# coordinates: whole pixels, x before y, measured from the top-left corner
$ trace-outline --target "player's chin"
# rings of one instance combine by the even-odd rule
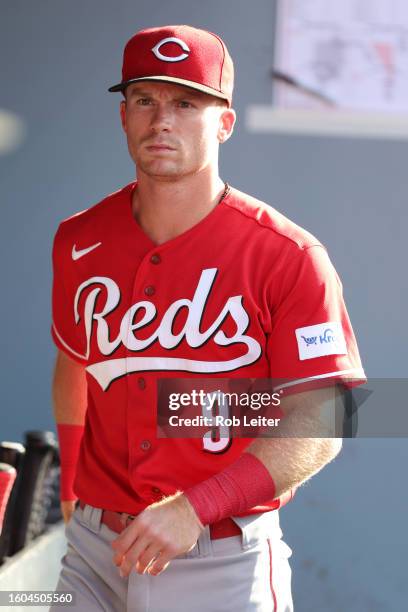
[[[140,163],[139,162],[138,166],[145,174],[153,178],[160,178],[163,180],[174,180],[181,177],[185,175],[182,168],[177,164],[171,163],[166,160],[160,160],[156,159],[150,162]]]

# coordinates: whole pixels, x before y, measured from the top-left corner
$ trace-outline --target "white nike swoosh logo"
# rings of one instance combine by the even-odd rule
[[[87,248],[79,250],[76,249],[75,243],[72,249],[72,259],[75,261],[79,259],[90,252],[98,247],[103,243],[99,242]]]

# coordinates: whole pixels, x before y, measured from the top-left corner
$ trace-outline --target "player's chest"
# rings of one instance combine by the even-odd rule
[[[265,309],[263,287],[251,281],[244,258],[223,256],[210,250],[195,257],[191,244],[187,250],[152,249],[142,254],[128,249],[111,256],[89,262],[76,268],[71,291],[75,318],[88,348],[90,356],[111,355],[121,349],[138,353],[152,349],[169,350],[179,352],[202,350],[217,351],[225,354],[227,348],[237,344],[252,344],[254,337],[262,335],[262,319]]]

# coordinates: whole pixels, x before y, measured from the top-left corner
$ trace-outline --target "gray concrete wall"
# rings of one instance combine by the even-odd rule
[[[10,601],[10,595],[6,595],[3,591],[23,592],[21,591],[49,592],[40,594],[38,598],[42,602],[50,599],[49,594],[53,592],[58,582],[60,567],[59,559],[64,555],[66,548],[65,528],[62,522],[47,528],[47,532],[34,540],[18,553],[8,559],[0,568],[0,598],[1,605],[6,607],[6,602]],[[8,608],[14,612],[23,612],[27,610],[27,606],[14,604]],[[36,612],[47,612],[51,606],[35,605]],[[13,596],[14,603],[17,597]]]
[[[221,175],[233,185],[267,201],[318,236],[326,244],[344,283],[346,300],[369,377],[405,377],[407,338],[405,316],[407,300],[405,229],[408,222],[406,165],[407,143],[252,134],[245,127],[245,113],[249,104],[269,104],[271,97],[270,69],[272,64],[274,3],[270,0],[249,3],[243,0],[208,0],[204,3],[181,0],[170,2],[87,0],[80,2],[41,0],[31,3],[18,0],[0,5],[0,108],[14,111],[24,121],[27,136],[18,149],[0,158],[1,206],[0,268],[3,289],[0,302],[2,329],[2,438],[18,440],[25,429],[53,428],[49,387],[55,350],[49,336],[51,271],[50,254],[53,234],[61,218],[87,207],[132,178],[134,173],[119,125],[119,96],[105,92],[108,86],[118,80],[123,44],[136,29],[166,23],[188,23],[215,31],[226,39],[237,68],[235,106],[240,120],[232,140],[225,145],[221,155]],[[406,440],[348,440],[336,461],[298,492],[296,500],[280,514],[287,540],[293,549],[294,591],[297,612],[323,610],[347,612],[401,611],[408,596],[405,558],[407,495],[403,468],[408,458]]]

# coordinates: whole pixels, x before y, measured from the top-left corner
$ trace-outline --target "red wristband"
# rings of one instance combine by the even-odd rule
[[[77,497],[74,492],[73,486],[82,438],[84,429],[84,425],[70,424],[57,424],[57,428],[59,441],[61,474],[60,477],[60,501],[75,501]]]
[[[276,491],[275,484],[266,467],[259,459],[250,453],[244,452],[238,460],[221,472],[202,482],[188,489],[184,493],[190,502],[203,525],[214,523],[224,518],[243,513],[253,507],[273,499]]]

